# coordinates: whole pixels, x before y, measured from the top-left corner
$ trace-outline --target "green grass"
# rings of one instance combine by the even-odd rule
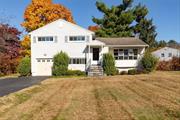
[[[19,93],[15,93],[14,95],[16,99],[16,104],[20,104],[26,101],[31,98],[33,94],[37,93],[43,90],[43,86],[39,87],[41,86],[37,86],[32,89],[28,90],[25,92]]]
[[[70,105],[65,109],[64,110],[62,113],[60,109],[59,114],[56,115],[58,116],[54,117],[54,119],[52,120],[69,120],[72,116],[73,113],[77,106],[78,107],[80,103],[81,102],[77,99],[72,99],[72,101]]]
[[[156,111],[152,108],[148,107],[150,106],[144,106],[146,107],[142,107],[134,109],[133,110],[134,115],[139,119],[137,120],[165,120],[166,119],[167,120],[167,118],[165,118],[161,112],[157,111]]]
[[[31,98],[31,95],[26,93],[19,93],[15,94],[15,95],[17,102],[17,104],[20,104],[26,101]]]

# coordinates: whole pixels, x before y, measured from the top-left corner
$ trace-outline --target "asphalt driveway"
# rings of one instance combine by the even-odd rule
[[[0,97],[5,96],[3,95],[7,95],[9,94],[20,90],[31,86],[34,85],[40,84],[40,82],[48,78],[49,77],[20,77],[18,78],[10,78],[0,79]]]

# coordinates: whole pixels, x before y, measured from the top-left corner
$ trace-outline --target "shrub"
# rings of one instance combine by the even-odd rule
[[[174,70],[172,71],[180,70],[180,58],[176,57],[173,57],[172,60],[166,61],[160,61],[157,66],[157,70],[162,70],[167,71]]]
[[[87,74],[85,72],[78,70],[68,70],[66,73],[67,76],[85,76]]]
[[[130,75],[134,75],[138,73],[136,69],[131,69],[129,70],[128,71],[129,76]]]
[[[160,63],[159,61],[156,69],[158,70],[167,71],[171,70],[171,65],[170,61],[160,61]]]
[[[103,55],[103,66],[104,72],[108,75],[115,75],[117,72],[115,65],[115,60],[112,54],[108,53],[107,53]]]
[[[24,57],[20,62],[20,63],[17,68],[17,70],[21,77],[22,76],[26,76],[30,75],[31,71],[31,61],[29,57]]]
[[[173,59],[171,61],[172,66],[172,70],[176,70],[179,71],[180,69],[180,56],[179,58],[177,57],[173,57]]]
[[[148,72],[148,73],[153,71],[154,70],[155,70],[158,60],[158,59],[149,52],[146,52],[141,61],[141,63],[144,69],[144,71]]]
[[[68,69],[69,59],[68,55],[64,52],[61,51],[61,52],[57,54],[53,57],[53,61],[55,61],[53,63],[52,72],[54,76],[61,76],[66,75]]]

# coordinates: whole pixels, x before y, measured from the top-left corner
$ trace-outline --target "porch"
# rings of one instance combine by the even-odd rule
[[[88,72],[88,76],[101,76],[103,75],[102,60],[104,48],[105,44],[99,41],[95,40],[94,41],[88,44],[87,43],[86,61],[87,59],[86,66],[86,71]]]

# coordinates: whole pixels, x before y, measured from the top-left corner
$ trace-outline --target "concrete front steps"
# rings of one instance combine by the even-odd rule
[[[88,71],[88,76],[103,76],[104,75],[103,70],[103,68],[99,65],[91,65]]]

